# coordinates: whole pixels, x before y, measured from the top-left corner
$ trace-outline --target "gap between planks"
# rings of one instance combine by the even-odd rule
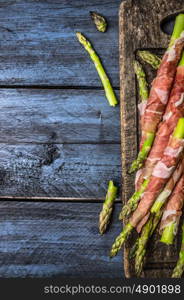
[[[70,90],[104,90],[104,88],[103,87],[95,86],[75,86],[51,85],[46,85],[42,84],[40,85],[0,85],[0,89],[18,89],[16,88],[25,89],[53,89]],[[120,89],[120,87],[118,86],[113,86],[113,89],[119,91]]]
[[[60,202],[68,202],[73,203],[71,202],[92,203],[102,203],[105,199],[105,195],[104,198],[80,198],[62,197],[27,197],[21,196],[23,197],[13,196],[0,196],[0,202],[1,200],[6,201],[15,201],[19,200],[22,202]],[[122,203],[121,199],[119,198],[118,197],[115,201],[115,203]]]

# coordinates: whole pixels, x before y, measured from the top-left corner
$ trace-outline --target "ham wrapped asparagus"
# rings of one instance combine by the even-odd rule
[[[175,81],[173,86],[168,104],[164,115],[163,120],[160,124],[157,132],[153,146],[146,161],[144,168],[137,171],[135,183],[136,187],[136,191],[125,206],[123,207],[119,217],[120,221],[122,219],[136,209],[138,202],[148,183],[148,181],[157,162],[162,158],[164,150],[167,145],[169,138],[175,127],[180,117],[184,117],[184,54],[183,52],[179,65],[177,69]]]
[[[144,160],[146,159],[154,140],[156,131],[159,124],[162,119],[169,97],[170,92],[175,77],[176,67],[180,59],[181,55],[184,45],[184,15],[180,14],[176,19],[175,25],[173,33],[169,47],[162,59],[162,61],[157,73],[156,77],[152,83],[152,86],[144,115],[144,119],[142,129],[142,135],[140,145],[140,150],[137,158],[132,164],[130,169],[130,173],[142,167]]]
[[[162,157],[164,150],[167,145],[169,138],[175,127],[177,123],[179,118],[184,117],[184,52],[182,58],[177,69],[176,75],[174,83],[166,110],[163,117],[163,121],[160,123],[153,145],[145,164],[142,174],[139,176],[137,184],[137,189],[139,189],[144,179],[148,179],[151,175],[154,168],[156,164]]]
[[[184,174],[183,174],[177,184],[172,194],[169,199],[163,214],[160,226],[160,233],[162,233],[161,239],[161,243],[162,242],[166,244],[173,244],[174,238],[176,236],[178,229],[179,221],[182,214],[182,210],[184,202]]]
[[[165,150],[162,158],[156,165],[150,178],[149,182],[141,199],[137,208],[134,212],[128,223],[120,234],[115,241],[112,247],[110,256],[115,256],[122,246],[124,242],[128,237],[131,232],[147,214],[154,202],[169,180],[177,165],[181,157],[184,147],[184,118],[180,118],[174,131]]]

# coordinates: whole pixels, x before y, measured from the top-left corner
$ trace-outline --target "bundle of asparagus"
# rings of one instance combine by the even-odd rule
[[[158,69],[156,77],[153,82],[149,96],[148,95],[146,77],[141,65],[137,62],[134,63],[134,67],[140,92],[141,104],[139,105],[141,133],[140,150],[137,158],[133,163],[130,170],[132,172],[142,167],[136,174],[136,191],[123,208],[120,215],[121,220],[131,214],[131,215],[123,230],[117,238],[112,246],[110,254],[111,257],[115,256],[129,236],[133,229],[137,230],[139,236],[131,252],[131,257],[135,257],[135,269],[137,274],[140,275],[142,271],[144,263],[148,241],[154,232],[160,222],[161,243],[172,244],[177,233],[179,221],[184,203],[184,52],[182,53],[184,46],[184,14],[179,14],[176,18],[175,25],[168,49],[161,60],[147,51],[139,51],[138,56],[154,67],[152,68]],[[178,263],[173,273],[173,277],[181,276],[184,269],[183,246],[182,246]],[[184,237],[181,244],[184,245]]]

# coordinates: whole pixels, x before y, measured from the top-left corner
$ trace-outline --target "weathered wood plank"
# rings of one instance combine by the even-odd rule
[[[103,91],[97,90],[71,90],[49,89],[0,89],[0,119],[1,129],[0,142],[15,143],[113,143],[120,142],[119,107],[114,108],[110,107],[104,96]]]
[[[128,174],[128,170],[131,163],[137,154],[138,146],[138,132],[137,107],[138,97],[136,89],[135,76],[132,64],[138,49],[155,49],[155,53],[160,52],[160,48],[166,49],[169,40],[169,36],[162,32],[160,28],[160,24],[163,18],[178,11],[184,11],[184,2],[181,0],[176,1],[156,0],[158,1],[144,0],[137,1],[129,0],[122,3],[120,10],[120,72],[121,118],[122,130],[121,134],[122,140],[122,161],[123,165],[122,172],[123,177],[122,198],[126,202],[134,190],[134,176]],[[174,252],[169,250],[170,253],[164,254],[164,248],[160,245],[154,253],[154,258],[164,262],[160,265],[160,269],[163,268],[166,261],[172,261],[174,256],[176,259],[176,248]],[[128,252],[134,239],[126,243],[125,250],[125,272],[127,277],[134,276],[135,274],[132,262],[129,261]],[[147,72],[149,81],[154,77],[154,72]],[[167,276],[167,272],[160,272],[160,276]],[[166,257],[163,259],[163,254]]]
[[[121,254],[111,261],[108,255],[114,236],[118,234],[119,230],[118,213],[120,209],[120,204],[116,205],[113,221],[108,231],[104,236],[100,236],[97,229],[98,215],[101,207],[100,203],[77,204],[75,203],[40,203],[4,202],[0,202],[0,277],[40,277],[63,276],[71,277],[112,278],[119,278],[123,277],[122,262]]]
[[[101,1],[97,0],[88,3],[82,0],[75,1],[75,0],[68,1],[58,0],[43,1],[31,0],[27,1],[23,0],[8,1],[0,1],[0,38],[2,42],[0,46],[0,51],[1,55],[0,60],[1,67],[0,78],[0,85],[53,85],[76,86],[102,86],[94,67],[85,51],[78,42],[75,36],[75,31],[81,31],[86,34],[93,44],[102,59],[114,86],[119,86],[118,67],[118,10],[121,0],[112,1],[106,0]],[[108,33],[103,34],[97,31],[89,16],[89,11],[98,11],[107,17],[109,25]]]
[[[40,145],[22,144],[16,145],[4,144],[0,144],[0,197],[6,196],[43,197],[85,197],[99,198],[105,196],[108,180],[113,179],[119,183],[121,170],[120,161],[120,145],[108,145],[70,144],[44,144]]]

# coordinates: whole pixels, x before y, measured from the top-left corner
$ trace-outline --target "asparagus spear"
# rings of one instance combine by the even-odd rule
[[[162,210],[161,210],[156,214],[151,214],[147,222],[142,229],[141,234],[141,235],[138,239],[138,245],[137,250],[135,254],[135,270],[138,276],[141,274],[143,268],[144,260],[146,254],[146,250],[148,242],[150,238],[154,232],[161,218],[162,214]]]
[[[91,59],[94,63],[99,76],[101,80],[105,91],[106,97],[109,102],[110,106],[115,106],[118,102],[109,79],[104,69],[100,60],[95,51],[92,47],[91,43],[79,32],[77,32],[76,35],[78,39],[78,40],[84,47],[89,54],[91,58]]]
[[[91,17],[93,21],[96,26],[97,30],[101,32],[105,32],[107,28],[107,23],[104,17],[99,14],[95,12],[90,12]]]
[[[129,259],[133,259],[135,257],[137,249],[138,249],[139,242],[139,238],[137,238],[133,246],[130,250],[129,255]]]
[[[135,60],[134,63],[134,71],[137,77],[138,82],[139,86],[139,92],[141,99],[141,101],[147,101],[148,97],[148,84],[146,80],[146,75],[143,68],[139,62]]]
[[[103,234],[106,230],[108,224],[112,213],[114,201],[116,197],[117,193],[117,188],[114,184],[112,180],[110,181],[109,182],[108,189],[107,191],[106,198],[103,204],[102,211],[100,212],[99,219],[99,230],[100,234]]]
[[[126,217],[130,215],[130,213],[134,211],[137,207],[139,201],[148,184],[149,180],[145,179],[139,190],[135,191],[131,198],[128,201],[123,207],[121,211],[119,216],[119,220],[123,220]]]
[[[171,70],[166,73],[165,70],[169,66],[169,62],[167,61],[167,57],[170,53],[168,51],[172,52],[172,47],[176,49],[174,44],[174,40],[177,44],[177,40],[180,36],[183,40],[182,32],[184,29],[184,14],[179,14],[176,18],[175,24],[168,50],[164,56],[162,61],[163,61],[157,73],[157,76],[154,81],[151,89],[149,98],[147,104],[147,108],[149,105],[149,110],[146,110],[144,115],[143,132],[141,139],[141,143],[140,150],[137,157],[133,162],[130,168],[129,173],[131,173],[142,167],[143,164],[148,155],[153,143],[158,125],[162,118],[162,114],[164,113],[167,102],[169,95],[170,90],[172,86],[172,81],[168,81],[168,83],[165,88],[164,93],[164,102],[160,97],[155,91],[157,88],[159,91],[161,83],[166,84],[165,76],[174,80],[175,69],[175,65],[177,64],[179,57],[173,59],[173,63],[175,64]],[[183,44],[178,41],[178,46],[180,43],[180,50],[178,47],[178,53],[179,55],[181,50],[182,52]],[[160,114],[158,115],[157,107],[159,107]],[[164,81],[163,78],[163,73],[164,75]],[[170,73],[172,69],[172,74]]]
[[[134,227],[129,223],[125,226],[125,228],[124,229],[116,239],[112,246],[110,253],[110,256],[111,258],[115,256],[119,251],[122,247],[123,243],[127,240]]]
[[[160,65],[161,61],[161,60],[158,56],[154,54],[149,51],[145,50],[139,50],[137,53],[140,58],[144,61],[151,65],[154,69],[158,69]]]
[[[156,175],[152,175],[150,179],[144,194],[137,208],[134,212],[128,223],[127,223],[122,231],[116,239],[112,247],[110,255],[111,257],[115,256],[122,246],[124,242],[125,242],[132,231],[138,224],[142,218],[144,218],[153,204],[158,195],[161,191],[168,181],[168,177],[161,178],[156,176]],[[168,144],[168,148],[172,148],[174,141],[178,140],[177,141],[179,147],[184,147],[182,143],[184,136],[184,118],[180,118],[174,131]],[[157,172],[160,168],[160,166],[164,164],[165,160],[167,160],[167,165],[164,166],[169,169],[173,172],[174,171],[174,167],[177,163],[181,157],[180,152],[169,161],[167,153],[163,155],[162,159],[158,162],[153,171]],[[149,199],[146,195],[147,191],[149,194]],[[151,193],[149,193],[149,189],[151,189]]]
[[[138,276],[139,274],[140,276],[143,266],[144,259],[146,252],[146,248],[147,242],[149,238],[150,232],[152,228],[153,224],[153,216],[151,216],[143,228],[142,231],[141,235],[138,240],[138,247],[135,256],[135,270]]]
[[[179,258],[177,262],[176,266],[173,271],[172,276],[172,278],[180,278],[182,275],[184,271],[184,225],[183,223],[182,230],[182,237],[181,248],[179,254]]]

